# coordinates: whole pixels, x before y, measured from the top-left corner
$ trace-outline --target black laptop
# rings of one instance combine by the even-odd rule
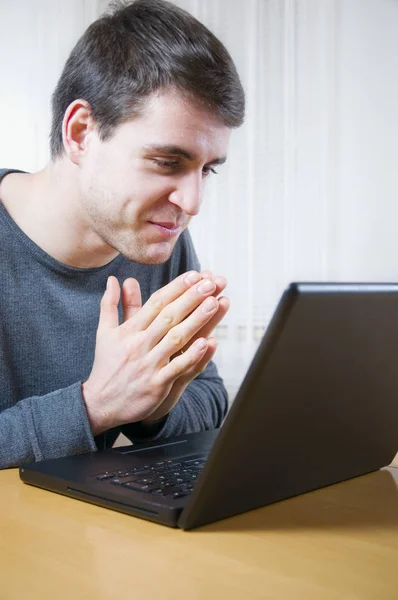
[[[92,503],[170,526],[190,529],[306,492],[376,470],[391,463],[398,449],[398,284],[380,284],[294,283],[284,292],[257,352],[221,429],[178,437],[150,444],[142,444],[41,462],[21,467],[20,476],[24,482]]]

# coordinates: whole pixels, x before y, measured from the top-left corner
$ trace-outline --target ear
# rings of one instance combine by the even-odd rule
[[[71,103],[65,112],[62,127],[63,142],[66,154],[73,164],[79,165],[81,159],[86,152],[91,133],[93,132],[94,126],[92,115],[91,107],[87,101],[79,99]]]

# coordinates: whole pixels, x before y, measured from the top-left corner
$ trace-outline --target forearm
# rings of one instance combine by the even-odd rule
[[[0,468],[17,467],[21,464],[96,450],[96,446],[90,429],[81,393],[81,384],[78,382],[66,388],[52,392],[44,396],[27,398],[20,401],[14,406],[0,413]]]

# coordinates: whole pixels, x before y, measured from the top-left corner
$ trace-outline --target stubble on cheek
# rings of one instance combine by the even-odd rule
[[[150,209],[146,213],[144,207],[140,210],[140,200],[132,197],[121,199],[121,194],[109,190],[109,181],[107,186],[103,185],[101,175],[92,179],[84,198],[84,207],[89,226],[96,235],[98,243],[103,243],[122,255],[129,260],[144,264],[161,264],[167,261],[171,255],[178,238],[162,241],[153,236],[150,225],[151,221],[175,219],[175,215],[170,214],[170,207],[162,203],[157,206],[150,202]],[[184,223],[183,230],[188,225]]]

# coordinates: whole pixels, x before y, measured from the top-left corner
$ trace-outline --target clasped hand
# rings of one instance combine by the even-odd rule
[[[130,278],[125,281],[121,290],[116,277],[109,277],[106,290],[101,301],[99,322],[97,331],[94,363],[90,374],[83,386],[83,394],[93,435],[122,424],[142,421],[150,423],[162,418],[172,409],[186,387],[206,366],[213,356],[218,343],[210,334],[228,311],[230,301],[225,297],[217,298],[227,284],[223,277],[215,277],[208,271],[200,273],[192,271],[177,278],[153,294],[143,306],[138,281]],[[119,325],[118,306],[121,299],[123,310],[123,323]]]

